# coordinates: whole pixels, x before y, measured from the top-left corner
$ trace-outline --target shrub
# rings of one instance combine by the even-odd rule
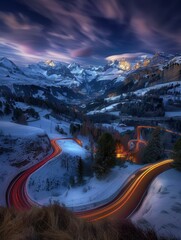
[[[142,240],[166,240],[177,239],[173,237],[158,237],[152,228],[144,231],[139,228],[129,221],[120,221],[116,223],[106,221],[94,223],[85,222],[84,220],[76,218],[75,215],[57,204],[54,205],[52,205],[40,208],[33,208],[29,210],[25,211],[17,211],[14,209],[0,208],[0,239],[3,240],[36,240],[34,239],[41,240],[90,240],[133,240],[137,239]]]

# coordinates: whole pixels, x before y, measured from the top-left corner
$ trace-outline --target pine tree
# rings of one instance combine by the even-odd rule
[[[181,171],[181,138],[179,138],[179,140],[175,143],[174,147],[173,151],[174,150],[173,156],[174,162],[174,164],[173,164],[176,169],[180,171]]]
[[[6,101],[4,109],[4,113],[5,115],[9,115],[11,112],[11,107],[10,106]]]
[[[46,191],[50,191],[50,182],[48,178],[46,180]]]
[[[16,122],[20,124],[22,124],[26,125],[27,123],[26,117],[23,112],[22,109],[18,108],[15,108],[13,112],[13,116],[12,119]]]
[[[115,164],[115,151],[116,149],[115,142],[111,134],[107,133],[103,133],[98,142],[97,150],[95,158],[95,162],[94,167],[95,173],[97,178],[101,178],[105,176]]]
[[[144,163],[150,163],[155,162],[161,159],[163,155],[163,150],[161,144],[160,133],[160,129],[158,126],[153,132],[153,133],[150,140],[149,140],[148,144],[145,148],[142,159],[143,164]]]
[[[75,185],[75,181],[74,176],[70,176],[69,183],[71,187],[74,187]]]
[[[81,156],[78,160],[77,172],[78,178],[78,183],[81,184],[83,183],[83,162]]]

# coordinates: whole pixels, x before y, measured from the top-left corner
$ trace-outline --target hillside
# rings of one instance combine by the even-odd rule
[[[180,221],[181,208],[180,195],[181,195],[179,183],[181,180],[181,176],[179,171],[173,169],[161,174],[155,179],[151,185],[147,195],[140,209],[136,212],[132,218],[133,222],[136,223],[143,228],[147,228],[149,226],[153,226],[159,234],[163,235],[168,236],[168,234],[172,233],[179,238],[181,236]]]
[[[6,203],[5,198],[6,194],[6,190],[9,184],[13,178],[20,172],[24,170],[38,162],[41,161],[44,156],[51,153],[51,148],[50,141],[47,135],[44,130],[38,128],[20,125],[13,123],[5,121],[0,121],[0,162],[1,166],[0,173],[0,182],[1,186],[0,191],[1,196],[0,201],[0,206],[5,206]]]
[[[109,119],[118,120],[119,116],[156,117],[168,116],[167,112],[176,112],[180,109],[177,107],[180,96],[181,70],[181,57],[178,55],[171,55],[157,54],[148,58],[142,56],[130,61],[128,70],[125,66],[129,63],[125,60],[109,62],[104,66],[97,67],[93,66],[82,66],[76,63],[68,64],[62,62],[50,61],[40,62],[23,68],[16,66],[13,62],[6,58],[0,59],[0,116],[14,111],[15,105],[13,106],[14,102],[22,102],[27,104],[51,109],[54,114],[61,114],[72,117],[83,114],[87,114],[91,120],[98,122],[102,121],[100,114],[108,114],[106,123],[110,123]],[[150,101],[155,101],[154,107],[149,104],[149,96],[154,98]],[[139,103],[143,106],[138,110]]]

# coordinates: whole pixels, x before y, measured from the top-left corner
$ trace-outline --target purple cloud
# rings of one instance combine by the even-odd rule
[[[82,57],[88,57],[92,55],[93,53],[93,51],[91,47],[86,47],[88,48],[82,48],[71,51],[71,53],[70,53],[73,58]]]
[[[157,50],[175,51],[180,49],[181,43],[181,36],[180,25],[181,17],[180,12],[181,6],[178,0],[174,5],[169,0],[165,0],[164,7],[161,0],[154,2],[151,0],[131,0],[127,1],[115,0],[91,0],[87,1],[83,0],[69,0],[65,1],[55,0],[34,0],[28,1],[20,0],[16,0],[16,8],[10,0],[6,0],[6,4],[2,2],[0,9],[0,25],[1,39],[0,44],[8,44],[8,49],[16,52],[29,61],[31,59],[38,59],[42,57],[63,57],[59,60],[73,61],[77,57],[80,62],[85,57],[89,57],[92,61],[95,59],[105,59],[106,56],[110,56],[116,53],[127,52],[153,52]],[[169,8],[175,13],[171,16]],[[4,4],[7,8],[2,8]]]

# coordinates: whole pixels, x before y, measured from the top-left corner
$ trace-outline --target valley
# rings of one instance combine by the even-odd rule
[[[129,62],[125,60],[108,62],[105,66],[84,66],[74,63],[70,64],[51,60],[20,67],[7,58],[0,59],[0,157],[1,167],[0,180],[2,188],[0,202],[1,206],[13,206],[17,209],[27,209],[34,205],[40,206],[57,203],[75,212],[78,217],[91,221],[97,221],[105,218],[113,221],[118,218],[128,218],[143,227],[148,226],[154,227],[153,215],[157,218],[158,206],[160,206],[159,219],[156,229],[159,234],[164,234],[165,225],[169,232],[180,238],[179,224],[181,207],[179,197],[180,192],[179,187],[170,188],[170,184],[175,187],[181,179],[181,175],[173,163],[173,155],[175,143],[179,141],[181,133],[181,56],[160,53],[152,56],[140,56]],[[165,220],[166,211],[172,217]],[[170,175],[178,176],[169,181]],[[174,211],[175,215],[170,214]],[[153,199],[154,203],[149,199]]]

